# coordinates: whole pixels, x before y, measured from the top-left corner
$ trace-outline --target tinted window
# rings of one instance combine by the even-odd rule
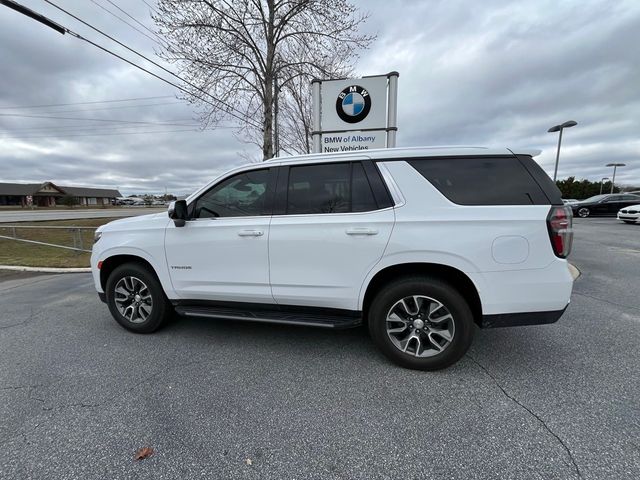
[[[361,163],[338,163],[317,165],[295,166],[290,168],[289,172],[287,206],[287,214],[296,214],[340,213],[370,211],[376,209],[377,205],[367,178]]]
[[[536,182],[546,196],[550,203],[556,205],[562,205],[562,195],[556,184],[551,178],[530,155],[517,155],[518,158],[527,170],[533,177]]]
[[[352,163],[352,206],[351,211],[356,212],[360,212],[371,211],[377,209],[377,205],[370,185],[363,167],[360,162]]]
[[[531,175],[517,157],[504,157],[486,158],[482,157],[460,158],[451,157],[408,160],[410,164],[452,202],[463,205],[516,205],[549,204],[549,200]]]
[[[603,201],[609,196],[605,194],[600,194],[602,195],[598,195],[590,197],[584,200],[581,201],[583,202],[598,202]]]
[[[221,182],[199,198],[196,202],[194,218],[230,217],[263,215],[265,211],[269,170],[265,169],[237,174]]]

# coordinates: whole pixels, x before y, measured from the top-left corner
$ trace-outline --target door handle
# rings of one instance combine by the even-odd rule
[[[261,236],[265,233],[261,230],[242,230],[238,232],[238,235],[242,237],[253,236],[257,237]]]
[[[346,230],[346,234],[349,235],[376,235],[378,234],[378,230],[370,228],[350,228]]]

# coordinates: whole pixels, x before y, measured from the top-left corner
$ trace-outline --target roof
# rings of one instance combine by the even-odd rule
[[[43,187],[50,186],[64,194],[79,197],[112,198],[121,196],[120,192],[115,189],[94,188],[90,187],[64,186],[57,185],[49,182],[35,184],[7,183],[0,183],[0,195],[7,196],[23,196],[36,195]]]
[[[22,196],[33,195],[43,184],[24,184],[4,183],[0,183],[0,195],[15,196]]]
[[[523,155],[538,156],[542,151],[530,149],[515,149],[472,146],[434,146],[430,147],[414,147],[374,149],[345,152],[311,154],[286,157],[275,157],[266,162],[278,165],[335,162],[364,159],[385,159],[432,156],[432,157],[482,155],[513,155],[517,153]],[[255,169],[264,168],[264,162],[242,165],[227,171],[195,191],[187,197],[188,202],[203,191],[223,178],[239,172]]]
[[[432,146],[430,147],[419,147],[387,148],[344,152],[312,154],[287,157],[279,157],[271,159],[270,161],[278,161],[284,163],[316,162],[321,159],[323,162],[330,161],[339,161],[349,157],[358,158],[385,159],[412,157],[439,156],[482,155],[511,155],[515,153],[526,155],[536,156],[540,154],[541,150],[525,149],[515,149],[472,146]]]
[[[59,187],[68,194],[72,196],[81,197],[113,198],[120,197],[121,193],[115,189],[106,189],[86,187],[77,187],[61,186]]]

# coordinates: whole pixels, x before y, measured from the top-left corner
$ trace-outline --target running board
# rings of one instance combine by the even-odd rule
[[[304,312],[269,310],[250,310],[234,308],[201,306],[191,306],[181,305],[174,308],[178,314],[188,317],[193,317],[271,323],[308,326],[325,328],[342,329],[351,328],[361,325],[363,319],[359,316],[328,314],[320,312]]]

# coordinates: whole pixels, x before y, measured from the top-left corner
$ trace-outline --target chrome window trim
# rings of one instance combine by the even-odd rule
[[[273,215],[272,218],[281,218],[304,217],[327,216],[345,216],[362,215],[366,215],[391,210],[396,207],[387,207],[380,209],[372,210],[361,212],[340,212],[318,213],[296,214],[283,214]]]

